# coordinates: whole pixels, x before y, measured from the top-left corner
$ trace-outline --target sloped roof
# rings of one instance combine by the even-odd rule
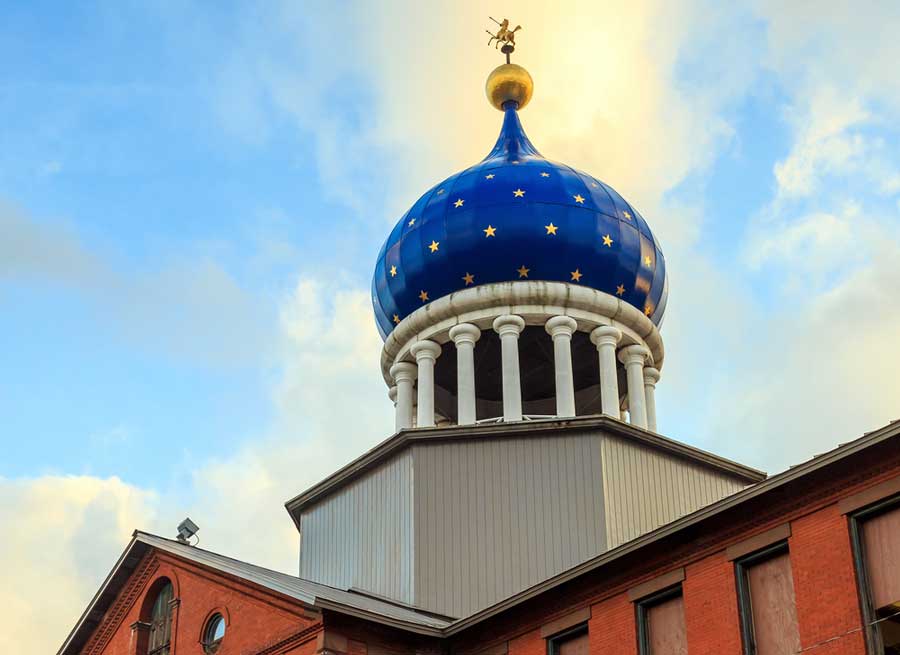
[[[188,560],[240,578],[297,600],[314,607],[346,610],[355,610],[354,614],[365,613],[376,615],[379,621],[392,620],[409,627],[418,626],[440,630],[450,624],[453,620],[353,591],[343,590],[272,570],[179,542],[137,530],[134,538],[159,550],[171,553]]]
[[[338,589],[265,568],[193,546],[145,532],[135,531],[131,541],[59,650],[57,655],[73,655],[78,652],[100,622],[144,554],[151,548],[174,555],[188,561],[240,579],[297,601],[309,607],[332,610],[423,634],[438,635],[454,620],[396,603],[376,598],[360,593]]]

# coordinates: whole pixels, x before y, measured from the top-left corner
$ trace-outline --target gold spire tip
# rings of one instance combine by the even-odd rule
[[[504,18],[501,22],[491,17],[489,18],[499,26],[496,33],[486,30],[490,35],[489,46],[493,43],[496,49],[502,45],[501,50],[506,57],[506,62],[492,71],[486,82],[486,93],[490,102],[495,108],[502,110],[511,101],[516,103],[516,109],[522,109],[531,99],[533,92],[533,80],[526,69],[510,62],[510,55],[515,49],[515,33],[523,28],[518,24],[513,30],[509,28],[509,19]]]

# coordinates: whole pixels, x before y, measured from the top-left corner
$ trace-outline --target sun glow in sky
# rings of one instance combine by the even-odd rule
[[[484,99],[483,80],[501,59],[482,30],[490,26],[483,3],[282,3],[6,3],[0,10],[0,521],[1,602],[0,651],[55,652],[135,528],[170,534],[186,514],[198,522],[203,546],[287,571],[295,571],[297,535],[281,503],[390,434],[393,414],[378,365],[380,346],[367,293],[375,256],[390,227],[425,188],[482,158],[493,144],[502,116]],[[671,288],[663,336],[668,354],[657,393],[661,432],[773,473],[899,417],[895,377],[900,360],[900,101],[899,3],[672,2],[494,3],[489,13],[522,25],[515,57],[535,78],[535,96],[520,118],[541,153],[589,172],[615,187],[645,215],[666,254]]]

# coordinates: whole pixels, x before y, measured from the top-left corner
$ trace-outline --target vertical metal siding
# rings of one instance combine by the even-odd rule
[[[638,536],[741,489],[746,483],[712,468],[659,451],[637,442],[596,432],[568,432],[547,436],[418,443],[305,511],[301,517],[302,544],[300,577],[345,589],[354,587],[452,616],[464,617]]]
[[[603,486],[606,505],[606,530],[609,548],[613,548],[702,507],[712,503],[745,487],[745,482],[709,468],[618,437],[606,436],[602,438]]]
[[[458,617],[465,616],[605,551],[600,440],[597,435],[578,434],[561,436],[495,440],[490,439],[415,445],[412,450],[415,470],[415,602],[419,606]]]
[[[302,547],[300,562],[300,577],[343,589],[354,587],[409,603],[413,597],[413,530],[412,493],[413,475],[411,453],[407,451],[350,484],[301,515]]]

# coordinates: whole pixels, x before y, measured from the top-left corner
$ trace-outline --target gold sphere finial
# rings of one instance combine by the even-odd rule
[[[520,66],[510,62],[510,55],[515,51],[515,33],[522,29],[518,24],[514,29],[509,29],[510,21],[505,18],[501,22],[491,16],[490,19],[499,26],[496,33],[487,30],[491,37],[487,44],[495,43],[495,49],[499,48],[506,58],[506,63],[493,70],[486,81],[486,95],[493,106],[500,110],[504,110],[504,106],[511,101],[516,103],[516,109],[521,109],[530,101],[533,91],[533,81],[527,70]]]
[[[513,101],[517,103],[517,109],[522,109],[532,98],[534,84],[532,78],[526,69],[516,64],[507,63],[499,66],[490,73],[486,83],[486,94],[491,104],[497,109],[502,111],[506,103]]]

